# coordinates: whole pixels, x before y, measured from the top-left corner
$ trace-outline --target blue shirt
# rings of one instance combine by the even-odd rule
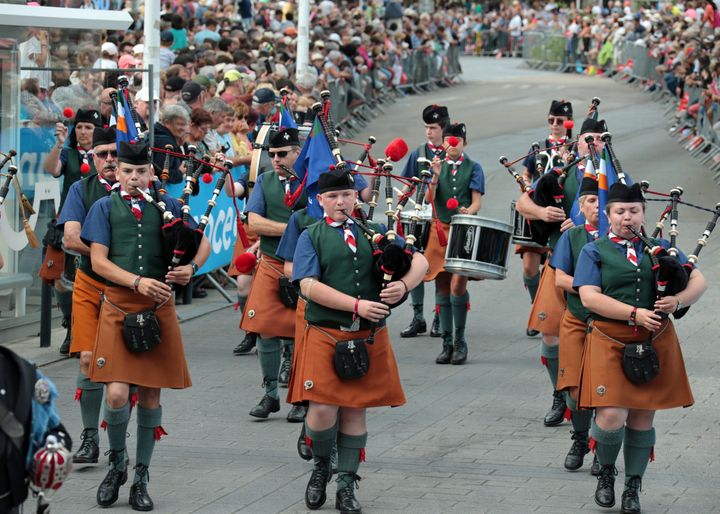
[[[550,261],[550,266],[556,269],[560,269],[568,275],[572,277],[575,273],[575,260],[576,260],[572,254],[572,249],[569,235],[571,230],[569,230],[562,233],[562,234],[555,246]],[[594,241],[594,240],[591,234],[585,231],[587,244]]]
[[[204,43],[205,39],[209,39],[215,42],[220,42],[221,36],[217,32],[206,29],[198,32],[193,38],[195,43],[198,44]]]
[[[300,235],[308,227],[300,227],[298,220],[298,217],[306,210],[301,210],[293,213],[288,221],[287,226],[281,238],[275,255],[283,260],[287,262],[293,262],[294,255]]]
[[[69,221],[75,221],[84,224],[87,213],[84,203],[84,181],[80,180],[71,185],[69,191],[57,222],[57,226],[60,227]]]
[[[483,169],[479,163],[473,160],[472,165],[470,185],[470,189],[476,191],[480,192],[481,196],[485,194],[484,175]],[[469,158],[466,153],[464,154],[466,159]]]
[[[411,152],[406,163],[402,173],[402,176],[409,178],[415,177],[419,177],[419,173],[417,160],[421,155],[425,156],[426,152],[429,159],[432,160],[433,153],[427,146],[427,144],[423,144]],[[441,158],[444,158],[445,153],[444,151],[439,154]]]

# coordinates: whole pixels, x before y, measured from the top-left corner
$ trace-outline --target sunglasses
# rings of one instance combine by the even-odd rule
[[[284,158],[288,155],[289,151],[280,151],[276,152],[268,151],[268,154],[271,159],[273,159],[277,156],[279,158]]]
[[[562,125],[565,121],[564,119],[558,118],[554,118],[550,117],[552,118],[548,118],[548,124],[553,125]]]
[[[118,153],[116,152],[118,151],[100,151],[102,152],[97,152],[93,155],[95,155],[99,158],[104,160],[107,159],[108,155],[112,156],[113,158],[117,158]]]

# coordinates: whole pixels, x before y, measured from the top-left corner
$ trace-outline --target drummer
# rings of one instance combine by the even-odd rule
[[[420,178],[420,169],[427,169],[429,164],[422,164],[417,161],[425,158],[429,163],[436,156],[443,160],[445,156],[445,150],[443,146],[443,130],[450,121],[447,107],[433,104],[426,107],[422,113],[425,130],[425,135],[427,142],[420,146],[411,153],[406,163],[402,175],[409,178]],[[400,336],[404,338],[414,337],[427,331],[423,310],[425,290],[423,281],[410,293],[413,310],[413,318],[408,327],[401,331]],[[430,332],[431,337],[440,337],[439,316],[436,310]]]
[[[617,472],[615,463],[620,450],[624,445],[625,483],[622,499],[622,512],[637,513],[641,511],[638,492],[648,463],[652,458],[655,442],[654,415],[656,410],[691,406],[694,402],[674,324],[665,316],[697,302],[707,287],[705,279],[698,269],[692,269],[686,288],[675,295],[656,298],[656,283],[651,262],[629,227],[640,233],[644,221],[645,201],[638,183],[630,187],[616,182],[610,189],[605,212],[609,219],[611,233],[583,247],[577,265],[573,285],[579,292],[583,306],[591,312],[592,320],[583,358],[579,396],[580,408],[596,408],[596,418],[590,429],[600,466],[594,502],[603,507],[612,507],[615,503],[614,483]],[[636,383],[626,376],[622,363],[626,344],[649,341],[651,337],[653,345],[643,351],[656,351],[660,365],[659,375],[643,383]],[[682,264],[687,264],[687,259],[681,252],[677,259]],[[666,248],[669,242],[661,240],[652,242]]]
[[[547,118],[549,133],[544,142],[543,148],[549,148],[567,142],[570,137],[571,129],[566,128],[565,123],[573,118],[572,104],[564,100],[552,100]],[[516,245],[515,254],[521,256],[523,264],[523,282],[531,298],[531,303],[534,302],[540,280],[540,265],[542,256],[547,253],[547,248]],[[523,162],[525,169],[523,175],[527,184],[531,184],[538,179],[542,172],[538,172],[537,167],[538,160],[536,153],[531,153]],[[533,338],[540,332],[531,328],[526,328],[526,335]],[[556,150],[551,150],[547,152],[551,158],[555,154],[567,151],[563,146]]]
[[[528,327],[542,332],[541,361],[546,368],[550,379],[553,392],[553,400],[551,408],[545,415],[543,421],[545,426],[557,426],[563,422],[567,407],[565,402],[564,395],[556,390],[558,374],[558,350],[560,327],[560,322],[565,309],[565,293],[555,285],[555,270],[546,262],[536,297],[529,318]],[[584,164],[579,164],[569,169],[564,185],[564,195],[561,208],[553,206],[542,207],[537,205],[527,193],[521,194],[516,206],[519,212],[529,220],[537,220],[548,223],[560,223],[559,228],[550,235],[548,245],[552,251],[561,234],[573,226],[573,221],[569,216],[584,174]],[[600,152],[603,144],[599,135],[608,129],[603,119],[599,121],[593,118],[587,118],[583,123],[577,145],[579,155],[588,155],[588,147],[583,138],[591,135],[595,140],[596,149]],[[570,160],[567,154],[563,160]]]
[[[468,349],[465,337],[465,327],[470,304],[467,289],[468,278],[458,275],[452,275],[444,270],[445,245],[441,244],[441,238],[446,240],[452,217],[456,214],[474,215],[479,212],[485,190],[484,175],[481,165],[470,158],[464,151],[467,142],[465,125],[461,123],[452,123],[443,128],[443,142],[448,151],[443,159],[436,155],[431,162],[433,175],[426,196],[426,201],[432,204],[437,217],[433,219],[425,255],[430,266],[424,280],[436,282],[436,303],[440,318],[440,326],[443,342],[442,350],[436,359],[437,364],[462,364],[466,362]],[[449,145],[450,137],[458,140],[456,147]]]

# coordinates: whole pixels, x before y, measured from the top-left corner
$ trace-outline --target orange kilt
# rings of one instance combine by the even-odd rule
[[[296,369],[300,369],[303,365],[301,361],[304,355],[303,350],[303,337],[307,323],[305,319],[305,311],[307,304],[306,300],[302,297],[299,297],[296,310],[295,327],[295,342],[292,356],[291,377],[294,375]],[[288,385],[288,390],[287,401],[290,402],[289,398],[291,397],[293,388],[293,380],[291,379]]]
[[[78,268],[75,278],[72,296],[72,324],[70,353],[93,352],[96,337],[101,306],[102,294],[106,288],[106,284],[95,280]]]
[[[441,246],[437,233],[436,223],[439,223],[446,236],[449,237],[450,229],[450,225],[437,220],[433,220],[430,228],[428,240],[424,253],[429,265],[428,270],[423,280],[426,282],[433,281],[439,273],[444,272],[446,246]]]
[[[235,243],[233,253],[228,271],[228,275],[233,277],[243,275],[252,275],[253,271],[252,270],[246,273],[239,272],[235,266],[235,261],[239,255],[247,251],[247,250],[242,243],[241,238],[238,236]],[[257,241],[258,237],[254,232],[250,230],[249,225],[245,224],[244,226],[250,245],[254,244]]]
[[[561,320],[559,347],[559,367],[558,378],[556,388],[559,391],[569,388],[579,386],[582,360],[586,337],[586,323],[579,319],[566,309]]]
[[[241,319],[240,328],[248,332],[259,334],[266,337],[278,337],[284,339],[294,339],[295,323],[296,310],[284,306],[279,297],[279,278],[284,275],[282,261],[263,255],[257,268]]]
[[[566,301],[562,289],[555,286],[555,270],[546,262],[541,278],[536,297],[531,309],[528,321],[528,328],[536,330],[546,335],[553,336],[558,336],[560,332],[560,322],[566,307]]]
[[[620,322],[593,321],[586,342],[586,348],[583,357],[580,381],[579,406],[583,408],[610,407],[653,410],[692,406],[694,401],[687,375],[679,342],[671,320],[665,320],[653,339],[653,347],[657,353],[660,365],[660,374],[646,384],[636,384],[627,379],[622,368],[624,343],[646,341],[649,335],[648,329],[638,327],[638,334],[634,335],[634,328]]]
[[[515,249],[514,253],[521,256],[525,253],[535,253],[541,255],[546,254],[550,249],[546,247],[538,247],[519,245],[515,245]]]
[[[123,322],[125,314],[119,311],[113,304],[127,312],[150,310],[154,304],[153,300],[123,287],[108,286],[105,293],[107,300],[102,304],[93,355],[88,374],[91,381],[100,383],[119,382],[152,388],[168,388],[181,389],[190,387],[192,383],[185,357],[182,338],[172,296],[167,303],[158,309],[156,313],[160,326],[162,342],[151,351],[143,353],[133,353],[128,350],[123,337]]]
[[[399,406],[405,404],[406,400],[400,381],[399,373],[386,326],[376,331],[374,344],[367,345],[370,365],[368,373],[363,378],[352,380],[342,380],[336,374],[333,363],[336,341],[367,337],[369,330],[349,332],[310,325],[306,325],[302,344],[294,349],[298,356],[294,362],[288,393],[288,402],[295,404],[306,401],[352,408],[366,408],[384,406]]]

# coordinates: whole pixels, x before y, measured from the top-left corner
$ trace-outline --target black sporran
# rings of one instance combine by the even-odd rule
[[[650,340],[645,342],[631,343],[626,343],[622,363],[624,373],[631,382],[638,384],[643,384],[648,382],[655,378],[660,373],[660,365],[658,356]]]
[[[160,327],[159,322],[156,316],[156,308],[151,310],[126,314],[123,323],[123,333],[125,342],[129,350],[134,353],[143,353],[151,350],[160,344],[161,340]]]
[[[290,308],[294,309],[297,307],[298,299],[298,289],[287,277],[283,276],[278,279],[279,283],[279,293],[280,299],[284,306]]]
[[[365,339],[351,339],[353,340],[337,341],[335,347],[334,364],[335,370],[339,378],[348,380],[361,378],[368,373],[370,362]]]

